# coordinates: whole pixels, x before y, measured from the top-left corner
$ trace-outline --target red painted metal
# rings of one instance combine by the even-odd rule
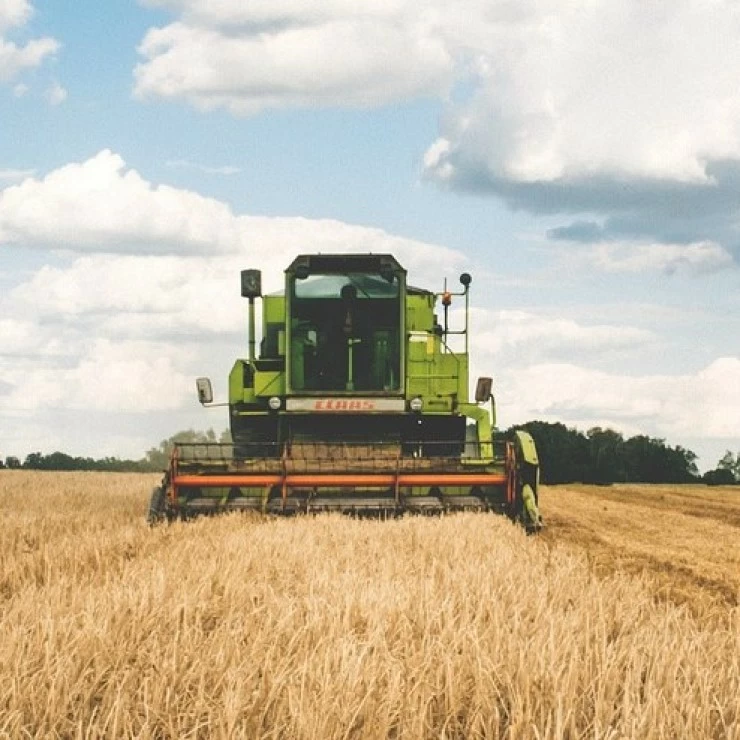
[[[384,474],[256,474],[176,475],[172,481],[175,487],[254,487],[280,485],[286,488],[321,487],[380,487],[407,486],[464,486],[487,485],[507,485],[507,475],[478,473],[414,473]]]
[[[510,442],[506,442],[506,449],[505,467],[506,475],[506,495],[508,504],[513,505],[516,493],[516,462],[514,445]]]

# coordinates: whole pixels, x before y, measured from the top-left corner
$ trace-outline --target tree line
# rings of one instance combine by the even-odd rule
[[[712,485],[727,485],[740,483],[740,453],[726,452],[714,469],[700,476],[696,465],[697,455],[687,448],[667,445],[665,440],[639,435],[625,439],[623,434],[596,426],[585,433],[560,423],[531,421],[506,431],[505,435],[510,437],[515,429],[527,430],[535,440],[540,461],[542,483],[549,484],[580,482],[602,484],[626,482],[649,483],[678,483],[703,482]],[[231,443],[229,430],[217,434],[212,428],[204,432],[190,429],[181,431],[148,450],[141,459],[135,460],[106,457],[99,459],[72,456],[58,451],[50,454],[30,453],[23,461],[11,455],[0,461],[0,468],[44,470],[81,470],[123,472],[158,472],[167,469],[171,452],[176,443]]]
[[[71,471],[77,470],[119,472],[160,472],[165,470],[168,466],[171,453],[176,443],[231,443],[230,431],[226,430],[219,435],[211,428],[204,432],[190,429],[181,431],[169,438],[161,441],[158,445],[147,450],[143,457],[136,460],[107,457],[96,459],[85,457],[74,456],[58,451],[48,454],[37,452],[28,454],[23,461],[14,456],[7,456],[4,461],[0,458],[0,468],[42,470]]]
[[[704,482],[711,485],[727,485],[740,482],[740,453],[734,455],[728,451],[714,469],[700,476],[696,465],[697,455],[692,451],[681,446],[670,446],[662,439],[639,435],[628,438],[613,430],[594,427],[585,432],[557,423],[532,421],[507,430],[508,435],[516,428],[528,431],[535,441],[540,462],[542,482],[548,484],[579,482],[601,484],[628,482],[645,483],[677,483]]]

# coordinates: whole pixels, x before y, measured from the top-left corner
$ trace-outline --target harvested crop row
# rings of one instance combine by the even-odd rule
[[[653,589],[660,598],[683,604],[705,621],[724,613],[723,607],[739,607],[740,599],[740,492],[736,487],[712,488],[696,485],[651,486],[621,485],[611,487],[573,486],[544,489],[542,499],[549,526],[541,539],[552,546],[569,548],[573,552],[586,552],[594,569],[601,573],[625,572],[648,575]]]

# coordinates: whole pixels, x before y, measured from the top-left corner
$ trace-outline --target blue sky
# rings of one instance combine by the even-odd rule
[[[0,456],[61,449],[75,454],[136,456],[183,426],[224,428],[226,418],[195,404],[192,378],[208,373],[223,393],[230,362],[244,350],[244,308],[238,295],[238,269],[258,266],[273,287],[292,256],[303,251],[393,251],[409,270],[412,282],[435,288],[464,269],[473,274],[475,372],[495,375],[501,425],[537,418],[655,436],[697,451],[703,470],[740,443],[740,304],[738,289],[740,193],[740,10],[733,3],[681,0],[671,3],[544,0],[500,1],[387,0],[306,2],[163,0],[60,3],[38,0],[3,0],[0,20]]]

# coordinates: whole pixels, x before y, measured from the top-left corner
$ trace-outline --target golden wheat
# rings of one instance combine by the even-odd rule
[[[585,490],[544,492],[544,509],[555,521],[545,537],[529,537],[502,517],[474,515],[361,522],[336,516],[274,520],[235,515],[148,529],[144,522],[148,494],[157,477],[107,474],[64,474],[5,471],[0,476],[0,734],[8,737],[273,738],[740,738],[740,615],[737,604],[709,589],[679,600],[664,592],[665,575],[657,568],[603,568],[609,543],[595,554],[581,548],[565,527],[559,543],[556,521],[568,510],[568,495],[579,508],[577,526],[585,526],[588,505],[597,514],[620,506]],[[688,529],[682,534],[695,547],[700,536],[711,550],[711,534]]]

